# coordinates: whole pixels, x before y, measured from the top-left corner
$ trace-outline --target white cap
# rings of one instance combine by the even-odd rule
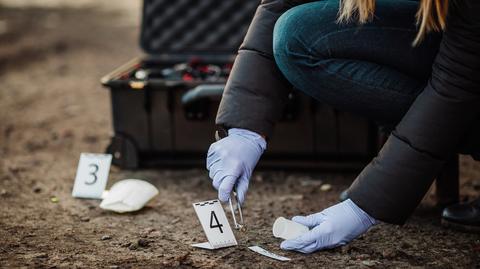
[[[280,238],[288,240],[293,239],[309,231],[308,227],[293,221],[287,219],[283,217],[278,217],[280,218],[277,218],[273,225],[273,233],[274,237]]]

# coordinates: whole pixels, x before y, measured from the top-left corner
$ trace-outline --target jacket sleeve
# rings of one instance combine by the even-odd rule
[[[424,91],[418,96],[409,110],[387,141],[377,157],[364,169],[351,186],[349,192],[350,198],[365,211],[375,218],[386,222],[403,224],[420,202],[447,159],[457,152],[462,141],[472,127],[473,123],[480,113],[480,15],[480,0],[465,0],[463,1],[452,1],[447,19],[447,25],[438,54],[434,62],[431,77]]]
[[[313,1],[299,0],[262,0],[253,19],[242,44],[239,49],[232,71],[225,88],[216,118],[216,124],[228,128],[243,128],[271,137],[274,125],[280,118],[286,103],[288,93],[291,86],[278,69],[275,63],[272,50],[273,44],[273,29],[278,18],[286,11],[294,6]]]

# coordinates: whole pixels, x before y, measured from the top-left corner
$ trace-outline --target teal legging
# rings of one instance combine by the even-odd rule
[[[429,34],[419,46],[411,47],[416,34],[415,17],[419,2],[406,0],[378,0],[375,15],[371,22],[361,26],[354,23],[344,24],[337,24],[338,0],[324,0],[294,7],[281,16],[275,25],[273,46],[276,63],[286,78],[298,89],[322,102],[341,110],[353,112],[376,121],[383,125],[394,126],[399,122],[417,96],[424,88],[430,76],[432,63],[438,50],[442,34]]]

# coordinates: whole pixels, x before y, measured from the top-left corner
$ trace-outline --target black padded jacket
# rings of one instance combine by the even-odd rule
[[[361,173],[349,189],[350,198],[365,211],[375,218],[386,222],[402,224],[412,213],[447,160],[456,152],[471,133],[476,121],[480,115],[480,0],[451,0],[447,22],[447,27],[443,35],[439,51],[433,65],[432,75],[425,89],[416,99],[407,113],[395,129],[378,155]],[[232,72],[225,89],[216,119],[217,126],[232,127],[248,129],[271,137],[274,125],[280,118],[291,86],[277,68],[272,55],[272,35],[275,22],[285,11],[296,5],[314,1],[263,0],[258,8],[247,34],[239,50]],[[473,140],[475,144],[480,138]]]

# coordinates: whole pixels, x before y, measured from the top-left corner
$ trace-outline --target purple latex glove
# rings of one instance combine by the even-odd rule
[[[311,253],[320,250],[333,248],[344,245],[348,243],[364,233],[378,222],[361,209],[352,201],[350,199],[330,207],[318,213],[307,216],[297,216],[291,219],[296,222],[304,225],[312,230],[292,240],[286,240],[281,243],[281,248],[285,250],[292,250],[304,253]]]
[[[254,132],[243,129],[233,128],[228,130],[228,136],[212,144],[208,150],[207,159],[207,167],[214,188],[218,190],[218,196],[220,201],[225,202],[229,200],[231,192],[236,188],[239,203],[243,203],[247,192],[251,175],[258,161],[266,148],[266,141],[262,136]]]

